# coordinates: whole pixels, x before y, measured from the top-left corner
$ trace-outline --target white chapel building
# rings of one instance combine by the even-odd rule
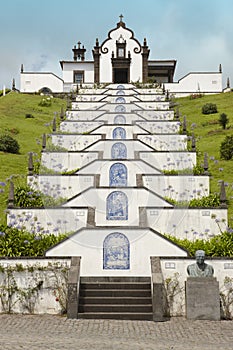
[[[88,87],[98,86],[115,83],[137,83],[145,84],[151,82],[159,84],[163,84],[165,89],[177,96],[182,96],[194,93],[218,93],[222,92],[222,73],[220,68],[218,72],[204,72],[188,73],[177,82],[174,82],[174,75],[177,61],[173,59],[169,60],[150,59],[150,50],[146,38],[140,43],[136,38],[133,31],[127,27],[123,20],[123,16],[120,16],[120,20],[115,27],[109,31],[106,39],[101,44],[97,38],[95,44],[92,50],[92,60],[86,60],[85,56],[86,52],[86,48],[80,42],[72,48],[73,55],[72,59],[68,61],[60,61],[62,73],[62,78],[51,72],[29,72],[25,71],[23,65],[21,66],[20,83],[20,92],[25,93],[45,92],[52,93],[63,93],[76,92],[80,85]]]

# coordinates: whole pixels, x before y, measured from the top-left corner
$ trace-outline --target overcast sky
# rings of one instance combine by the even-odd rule
[[[233,0],[83,0],[1,0],[0,15],[1,32],[0,37],[0,90],[4,84],[10,88],[14,77],[16,81],[16,87],[19,88],[19,77],[20,67],[23,62],[25,71],[50,71],[61,77],[60,60],[72,59],[72,47],[80,40],[87,50],[86,59],[92,59],[91,53],[97,37],[100,42],[106,39],[108,32],[116,26],[120,14],[124,15],[123,20],[128,28],[133,30],[136,38],[142,43],[145,36],[150,49],[150,59],[177,59],[177,66],[175,76],[175,82],[189,72],[200,72],[205,71],[214,72],[218,71],[220,62],[223,69],[223,85],[226,86],[226,80],[229,75],[233,87]]]

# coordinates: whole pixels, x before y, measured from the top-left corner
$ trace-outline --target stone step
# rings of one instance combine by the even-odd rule
[[[85,283],[81,282],[80,287],[80,289],[84,290],[85,289],[110,289],[114,290],[115,289],[134,289],[132,290],[139,289],[151,289],[151,284],[146,282],[89,282]]]
[[[151,313],[152,311],[152,306],[151,304],[145,305],[137,304],[131,305],[111,304],[108,305],[104,304],[89,304],[81,305],[80,303],[79,308],[79,312],[82,313],[86,313],[91,312],[93,313],[98,312],[105,313],[112,313],[110,312],[117,313]]]
[[[108,319],[135,320],[147,320],[149,321],[153,320],[153,314],[151,313],[131,313],[123,312],[119,313],[113,312],[106,313],[102,312],[89,312],[85,313],[80,313],[78,316],[79,318],[84,319]]]
[[[134,289],[136,290],[130,289],[84,289],[80,289],[80,296],[83,297],[132,297],[151,297],[151,290],[147,289]]]
[[[79,303],[83,305],[84,304],[112,304],[114,301],[114,304],[125,304],[127,305],[139,303],[137,304],[151,304],[151,297],[133,297],[129,296],[131,297],[113,297],[115,298],[109,297],[80,297],[79,299]]]
[[[81,283],[96,282],[118,282],[144,282],[151,283],[151,277],[144,277],[128,276],[124,277],[118,276],[110,276],[106,277],[98,276],[92,277],[84,276],[86,277],[81,277],[80,280]]]

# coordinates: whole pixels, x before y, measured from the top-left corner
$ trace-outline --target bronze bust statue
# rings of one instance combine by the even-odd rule
[[[197,263],[192,264],[187,267],[187,272],[190,277],[213,277],[214,271],[213,267],[211,265],[207,264],[204,262],[205,258],[205,252],[202,250],[197,250],[195,254],[196,262]]]

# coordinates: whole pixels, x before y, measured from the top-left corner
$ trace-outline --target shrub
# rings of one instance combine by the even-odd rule
[[[210,103],[206,103],[208,104],[203,105],[202,110],[202,114],[213,114],[218,112],[217,109],[217,108],[216,104]]]
[[[226,137],[222,143],[221,142],[220,151],[220,156],[222,159],[229,160],[233,158],[233,136],[226,136]]]
[[[31,114],[27,113],[25,116],[26,119],[30,118],[34,118],[35,117]]]
[[[222,113],[219,118],[219,123],[225,131],[226,127],[227,123],[228,125],[229,119],[226,117],[228,116],[224,113]]]
[[[46,107],[50,107],[52,103],[52,101],[51,97],[46,97],[48,98],[44,98],[40,101],[39,106]]]
[[[37,191],[32,190],[27,184],[26,186],[24,186],[16,187],[15,192],[15,205],[18,207],[24,208],[31,207],[43,207],[43,202],[41,198],[40,193]]]
[[[31,189],[31,187],[27,185],[23,186],[16,187],[15,192],[15,206],[23,208],[36,207],[52,207],[60,205],[66,201],[66,198],[60,197],[54,198],[48,195],[43,194],[42,192]]]
[[[232,257],[233,255],[233,236],[231,232],[226,231],[219,235],[217,235],[213,237],[209,240],[201,239],[197,239],[193,241],[191,241],[187,239],[183,239],[177,238],[173,236],[168,235],[167,237],[174,242],[180,246],[188,250],[191,256],[194,256],[196,251],[200,249],[205,251],[206,255],[209,256],[213,256],[224,257],[222,256]]]
[[[58,243],[62,240],[68,236],[64,234],[56,235],[52,234],[46,235],[42,233],[37,234],[30,233],[25,230],[21,230],[14,228],[2,225],[0,228],[0,256],[16,257],[23,256],[31,256],[29,257],[38,256],[43,256],[46,250],[47,250],[54,245]]]
[[[16,154],[19,153],[19,149],[20,147],[18,143],[14,138],[9,135],[5,134],[1,135],[0,136],[0,151]]]
[[[177,207],[181,207],[198,208],[206,208],[219,207],[220,203],[220,201],[219,194],[215,193],[213,194],[208,195],[210,196],[206,196],[199,198],[195,198],[189,201],[177,201],[168,197],[164,197],[164,199],[171,203],[173,205]]]

